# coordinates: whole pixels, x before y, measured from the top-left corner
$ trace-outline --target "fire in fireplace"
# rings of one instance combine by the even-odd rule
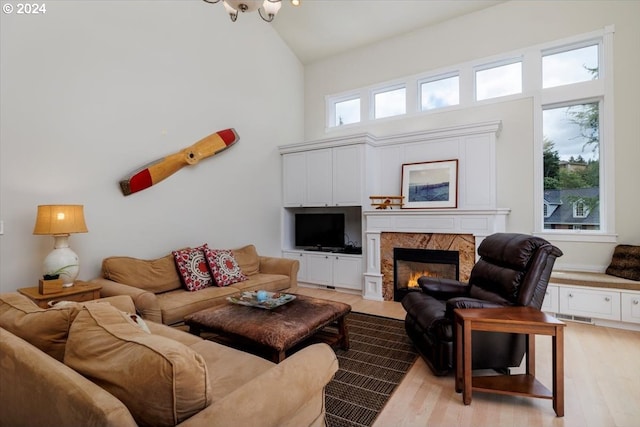
[[[409,292],[420,290],[416,281],[422,276],[426,276],[459,280],[459,251],[454,251],[411,248],[393,248],[394,272],[394,301],[400,301]]]

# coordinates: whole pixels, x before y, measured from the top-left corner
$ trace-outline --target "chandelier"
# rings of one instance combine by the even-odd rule
[[[260,16],[264,21],[269,22],[273,21],[281,6],[282,0],[202,0],[213,5],[221,1],[230,17],[233,22],[237,21],[238,12],[251,12],[257,10]],[[291,0],[292,5],[297,6],[300,4],[300,0]]]

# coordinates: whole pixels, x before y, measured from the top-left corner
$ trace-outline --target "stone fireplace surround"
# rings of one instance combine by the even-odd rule
[[[382,281],[382,291],[384,300],[394,300],[394,248],[426,249],[439,250],[455,251],[459,253],[459,280],[464,282],[468,281],[470,272],[475,262],[475,239],[473,235],[469,234],[412,233],[396,233],[382,232],[380,238],[381,267]]]
[[[461,281],[467,281],[471,270],[477,259],[477,247],[486,236],[498,232],[504,232],[506,228],[506,218],[510,209],[500,209],[480,211],[464,211],[453,209],[450,210],[420,211],[397,210],[365,212],[366,256],[363,297],[367,299],[382,301],[393,301],[393,247],[399,247],[450,250],[458,250],[460,254],[459,276]]]

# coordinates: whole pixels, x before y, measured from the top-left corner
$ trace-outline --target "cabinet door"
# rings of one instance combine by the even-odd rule
[[[331,149],[322,149],[318,150],[313,150],[306,152],[306,199],[305,206],[330,206],[332,203],[332,184],[333,182],[332,153]]]
[[[332,260],[328,254],[305,254],[306,272],[306,282],[315,284],[326,285],[332,285],[333,271],[333,265]]]
[[[622,292],[621,295],[621,303],[622,311],[621,320],[627,322],[636,323],[640,323],[640,293],[634,293]]]
[[[306,184],[306,153],[294,153],[283,155],[283,206],[303,206],[305,202]]]
[[[560,313],[611,320],[620,320],[620,292],[601,289],[593,289],[595,290],[569,287],[559,288],[559,301]]]
[[[299,269],[297,278],[299,282],[306,282],[306,266],[304,254],[299,252],[283,252],[283,257],[285,258],[299,260]]]
[[[333,284],[337,287],[362,290],[363,277],[362,272],[362,258],[349,257],[333,256]]]
[[[362,206],[363,176],[364,161],[363,154],[363,147],[359,145],[353,145],[351,146],[337,147],[333,149],[333,204],[337,206]]]
[[[547,288],[541,309],[543,311],[551,313],[558,313],[559,308],[558,299],[558,293],[559,291],[558,286],[549,285]]]

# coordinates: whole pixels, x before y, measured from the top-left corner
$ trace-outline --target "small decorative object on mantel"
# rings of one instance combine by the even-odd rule
[[[371,205],[376,207],[377,210],[393,209],[393,206],[397,206],[402,207],[404,196],[370,196],[371,201]]]
[[[234,128],[229,128],[210,135],[174,154],[162,158],[152,162],[135,171],[120,181],[120,186],[123,193],[126,196],[148,188],[167,178],[185,166],[197,164],[200,160],[213,156],[225,150],[238,141],[239,137]]]

